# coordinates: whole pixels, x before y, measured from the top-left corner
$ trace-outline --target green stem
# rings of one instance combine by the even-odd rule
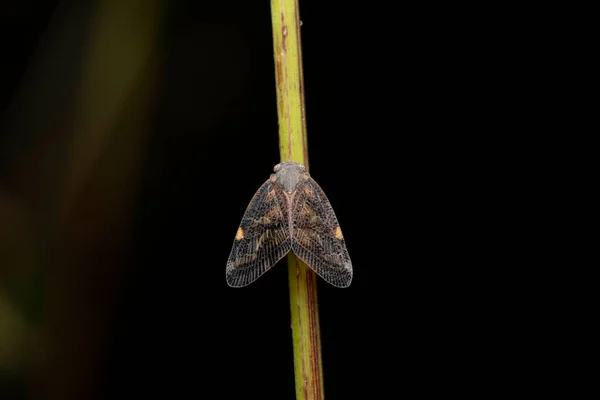
[[[281,161],[293,161],[303,163],[308,170],[308,158],[306,132],[299,11],[298,0],[271,0],[271,7],[273,31],[277,102]],[[294,255],[290,253],[288,257],[293,346],[296,389],[297,400],[322,400],[324,397],[317,296],[315,273]]]

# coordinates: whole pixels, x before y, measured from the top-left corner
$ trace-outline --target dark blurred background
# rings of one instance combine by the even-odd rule
[[[268,1],[102,0],[91,1],[9,0],[0,9],[0,399],[113,399],[162,397],[294,399],[294,382],[286,264],[280,263],[248,288],[231,289],[225,283],[225,265],[238,224],[249,201],[279,160],[270,6]],[[327,194],[339,218],[356,271],[351,288],[341,290],[318,281],[325,388],[327,399],[418,397],[436,393],[476,394],[503,345],[487,338],[503,328],[487,321],[494,306],[483,305],[479,297],[496,286],[489,270],[501,276],[502,253],[484,251],[490,243],[480,236],[502,211],[490,216],[482,204],[501,194],[485,188],[490,175],[473,175],[474,166],[495,151],[490,136],[504,128],[489,99],[504,77],[487,71],[502,61],[485,55],[494,39],[473,41],[479,30],[445,18],[458,10],[398,5],[394,12],[376,4],[305,0],[300,2],[310,170]],[[484,393],[501,391],[502,384],[492,383]]]

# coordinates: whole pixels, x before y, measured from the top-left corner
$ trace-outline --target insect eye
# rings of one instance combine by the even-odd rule
[[[277,163],[279,164],[275,165],[274,170],[274,172],[278,172],[281,168],[281,163]]]

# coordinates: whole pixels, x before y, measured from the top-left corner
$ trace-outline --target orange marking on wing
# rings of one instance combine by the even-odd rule
[[[242,228],[240,227],[239,227],[236,234],[235,239],[238,241],[244,238],[244,232]]]

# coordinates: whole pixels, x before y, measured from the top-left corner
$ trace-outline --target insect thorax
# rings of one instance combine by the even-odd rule
[[[292,162],[287,163],[282,163],[280,169],[275,173],[276,179],[276,183],[281,186],[284,190],[288,192],[292,192],[298,188],[305,180],[308,175],[305,172],[304,165]]]

